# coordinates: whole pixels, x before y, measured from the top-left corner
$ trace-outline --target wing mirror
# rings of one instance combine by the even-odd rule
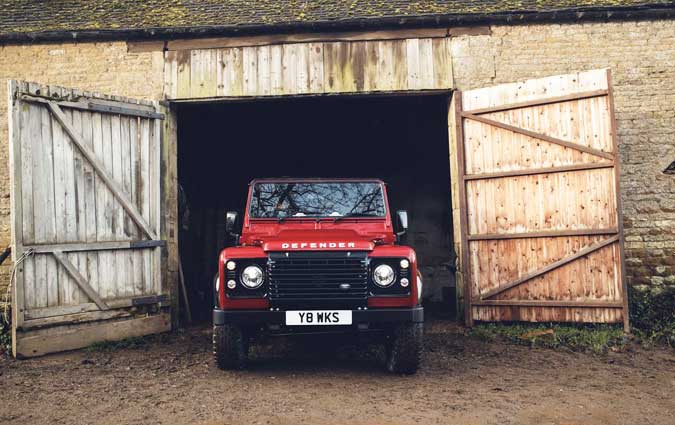
[[[407,211],[403,210],[399,210],[396,214],[397,214],[398,224],[399,229],[400,229],[396,234],[399,239],[400,240],[403,235],[407,232],[408,228],[408,218]]]
[[[237,242],[240,234],[235,233],[235,227],[237,223],[238,215],[237,211],[226,211],[225,229],[227,234],[233,237]]]

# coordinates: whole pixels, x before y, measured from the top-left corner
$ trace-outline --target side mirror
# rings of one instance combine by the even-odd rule
[[[399,228],[400,229],[396,234],[399,238],[403,236],[406,232],[408,229],[408,218],[407,211],[403,210],[398,210],[397,213]]]
[[[226,211],[226,216],[225,227],[226,231],[229,235],[236,236],[233,232],[237,221],[238,215],[239,214],[235,211],[228,211],[227,213]]]

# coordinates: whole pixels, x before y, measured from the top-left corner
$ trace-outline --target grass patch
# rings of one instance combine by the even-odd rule
[[[641,343],[648,346],[658,344],[667,345],[675,349],[675,286],[662,288],[658,287],[640,290],[634,287],[629,287],[629,302],[630,320],[632,331]]]
[[[87,347],[86,350],[90,352],[106,352],[118,350],[123,349],[141,349],[147,347],[150,342],[147,337],[135,337],[133,338],[129,338],[118,341],[103,341],[97,342]]]
[[[477,325],[470,331],[470,335],[482,340],[488,341],[503,340],[521,345],[559,349],[568,349],[573,351],[590,352],[598,354],[605,353],[610,350],[617,350],[623,348],[628,343],[621,327],[609,325],[578,325],[546,324],[527,324],[485,323]]]
[[[8,355],[11,351],[12,344],[11,327],[10,323],[5,320],[5,316],[2,312],[2,310],[0,307],[0,356],[4,355]]]

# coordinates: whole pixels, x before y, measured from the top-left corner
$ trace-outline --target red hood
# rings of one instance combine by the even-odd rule
[[[324,250],[349,250],[372,251],[375,245],[374,239],[382,239],[379,237],[366,236],[351,229],[299,230],[281,230],[275,235],[262,238],[262,246],[264,251]]]
[[[318,221],[314,219],[298,220],[293,219],[279,224],[276,220],[264,220],[245,223],[241,237],[241,243],[245,245],[255,245],[260,246],[266,251],[319,250],[351,250],[372,251],[376,243],[395,243],[395,236],[389,222],[385,220],[345,219],[338,222],[330,219]]]

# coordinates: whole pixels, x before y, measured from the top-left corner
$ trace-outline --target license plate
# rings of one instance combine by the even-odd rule
[[[286,325],[300,326],[305,325],[352,325],[352,311],[348,310],[338,310],[336,311],[286,311],[285,315],[286,321]]]

